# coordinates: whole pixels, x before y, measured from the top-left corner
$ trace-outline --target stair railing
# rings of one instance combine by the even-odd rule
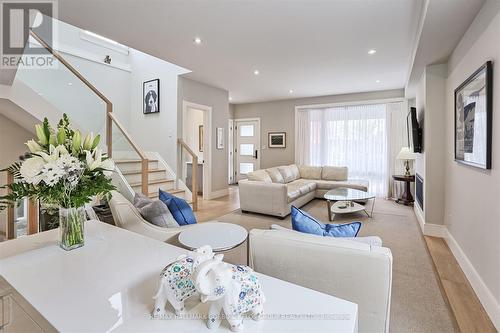
[[[180,150],[184,149],[192,158],[191,186],[192,200],[192,205],[193,211],[196,211],[198,208],[197,180],[198,169],[198,157],[196,153],[187,145],[185,141],[179,138],[178,141],[178,146]],[[178,175],[182,174],[182,165],[177,173]],[[180,163],[185,163],[181,159]],[[180,153],[179,156],[183,156]]]
[[[110,158],[112,157],[113,135],[113,122],[139,156],[141,160],[141,190],[143,194],[147,196],[149,193],[148,186],[149,182],[148,180],[149,176],[148,167],[149,162],[145,153],[144,152],[128,133],[113,113],[113,106],[110,100],[93,85],[77,70],[68,62],[62,56],[59,52],[55,50],[36,33],[30,28],[30,35],[37,41],[62,64],[93,92],[106,104],[106,137],[107,153]]]

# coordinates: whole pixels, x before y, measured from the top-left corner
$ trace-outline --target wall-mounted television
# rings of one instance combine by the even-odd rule
[[[411,136],[411,143],[413,150],[413,152],[418,153],[422,153],[422,129],[418,123],[417,114],[417,110],[415,107],[411,107],[407,117],[407,123],[409,140],[409,144]]]

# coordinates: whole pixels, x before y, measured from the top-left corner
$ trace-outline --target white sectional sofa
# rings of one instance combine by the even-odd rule
[[[252,212],[266,214],[280,217],[284,217],[290,214],[291,206],[301,207],[310,201],[315,198],[322,198],[326,192],[332,189],[340,187],[358,189],[368,192],[369,182],[365,180],[348,179],[348,168],[328,166],[321,167],[288,165],[259,170],[253,172],[248,174],[248,179],[239,181],[239,188],[240,206],[243,212]]]
[[[291,230],[259,230],[255,229],[250,231],[249,240],[249,253],[250,265],[255,271],[318,291],[357,303],[359,308],[358,324],[360,333],[389,333],[389,324],[392,286],[392,268],[393,258],[389,248],[341,238],[326,237],[301,233]]]

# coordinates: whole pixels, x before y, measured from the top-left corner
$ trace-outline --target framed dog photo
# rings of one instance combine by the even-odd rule
[[[286,148],[286,132],[269,132],[268,135],[268,147],[271,148]]]
[[[492,64],[489,60],[461,84],[455,91],[455,161],[472,166],[484,169],[491,169],[492,139],[492,81]]]
[[[153,80],[147,81],[143,83],[143,113],[145,114],[156,113],[160,112],[160,79],[155,79]]]

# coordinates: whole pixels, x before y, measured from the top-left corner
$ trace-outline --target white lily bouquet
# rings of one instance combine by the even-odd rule
[[[30,157],[3,170],[13,174],[15,182],[2,187],[10,190],[8,195],[0,197],[0,211],[15,204],[21,199],[26,198],[37,199],[46,204],[59,206],[60,245],[63,249],[70,250],[84,245],[84,228],[85,214],[84,205],[92,201],[95,196],[108,196],[111,190],[115,188],[112,184],[110,177],[115,168],[113,161],[99,149],[100,135],[95,136],[91,133],[84,138],[80,132],[71,128],[68,117],[64,114],[57,127],[57,131],[51,127],[47,119],[41,124],[35,125],[37,140],[31,140],[26,143],[30,151]]]

